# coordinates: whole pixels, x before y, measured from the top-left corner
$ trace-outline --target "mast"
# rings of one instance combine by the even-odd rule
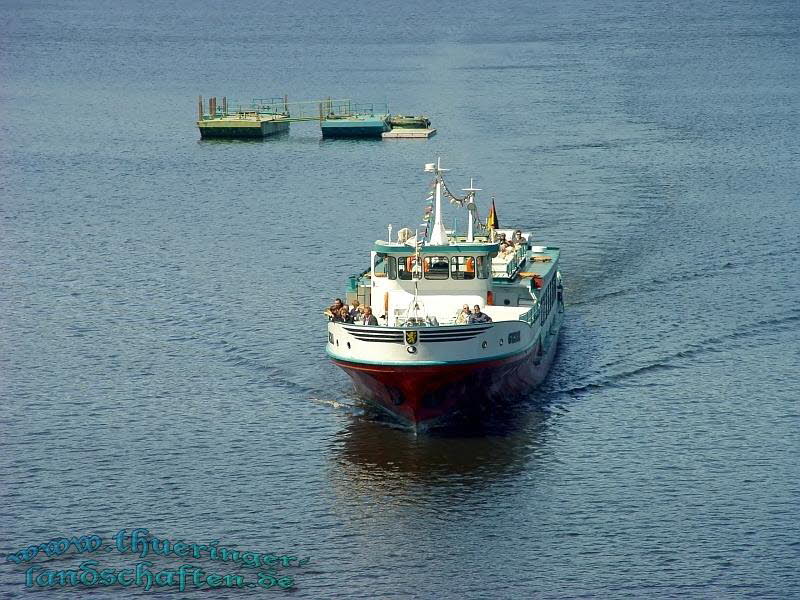
[[[442,218],[441,201],[442,189],[442,181],[441,174],[449,170],[441,168],[440,163],[440,158],[438,158],[436,163],[429,163],[425,165],[425,172],[432,172],[436,174],[435,191],[435,200],[434,221],[430,241],[430,245],[447,245],[449,242]]]

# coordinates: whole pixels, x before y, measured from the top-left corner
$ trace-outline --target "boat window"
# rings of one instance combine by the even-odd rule
[[[476,256],[477,275],[479,279],[485,279],[488,277],[489,267],[489,262],[485,256]]]
[[[401,280],[411,280],[411,265],[412,257],[400,257],[398,260],[398,278]]]
[[[387,260],[386,262],[387,255],[378,253],[376,256],[375,263],[373,271],[375,277],[387,277]]]
[[[406,257],[400,257],[397,259],[398,275],[397,277],[402,280],[412,280],[412,274],[414,279],[421,279],[422,275],[422,268],[416,265],[417,260],[416,256],[408,256]]]
[[[451,278],[457,280],[470,280],[475,278],[475,261],[474,257],[458,256],[451,257]]]
[[[387,260],[387,268],[388,278],[392,280],[396,280],[398,275],[397,268],[397,262],[396,258],[392,256],[388,256],[386,260]]]
[[[423,268],[426,279],[435,280],[443,280],[449,278],[449,261],[447,256],[428,256],[423,259]]]

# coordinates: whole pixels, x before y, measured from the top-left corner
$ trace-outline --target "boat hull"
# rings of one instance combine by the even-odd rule
[[[557,332],[549,338],[546,348],[535,345],[527,351],[503,358],[475,363],[409,366],[395,365],[365,364],[333,358],[333,362],[349,375],[359,396],[405,424],[417,429],[425,429],[444,424],[453,416],[480,417],[488,408],[521,397],[535,389],[546,377],[556,352],[558,337]]]
[[[289,121],[280,121],[270,120],[258,121],[210,120],[197,122],[202,139],[260,139],[289,131]]]
[[[388,121],[389,126],[393,129],[403,128],[420,129],[425,129],[429,128],[431,123],[430,120],[423,116],[403,116],[397,115],[395,116],[391,116]]]
[[[321,122],[321,130],[324,138],[381,138],[382,133],[391,130],[385,117],[374,116],[372,117],[346,119],[326,119]]]

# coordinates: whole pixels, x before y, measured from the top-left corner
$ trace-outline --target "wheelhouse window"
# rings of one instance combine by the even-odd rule
[[[489,273],[489,269],[490,263],[486,256],[477,256],[476,259],[476,267],[477,275],[479,279],[484,279],[488,278]]]
[[[375,277],[387,277],[387,270],[388,266],[386,254],[378,253],[375,258],[375,263],[373,271]]]
[[[475,261],[474,257],[460,256],[452,256],[450,262],[451,274],[451,278],[455,280],[470,280],[475,278]]]
[[[428,256],[423,259],[423,268],[426,279],[433,280],[444,280],[449,278],[449,261],[447,256]]]
[[[417,260],[417,256],[408,256],[406,257],[399,257],[397,260],[397,278],[401,280],[421,279],[422,275],[422,268],[416,264]]]

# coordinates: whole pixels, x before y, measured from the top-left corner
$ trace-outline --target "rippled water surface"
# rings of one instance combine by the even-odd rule
[[[312,558],[306,566],[289,568],[297,598],[800,598],[800,305],[800,141],[800,6],[795,2],[527,2],[351,5],[277,2],[242,6],[205,2],[6,1],[0,3],[0,237],[0,465],[0,554],[63,536],[98,534],[106,544],[119,529],[147,528],[157,537]],[[363,268],[370,244],[393,226],[418,224],[428,183],[420,167],[440,156],[460,188],[473,175],[486,203],[495,195],[501,223],[516,224],[562,249],[568,313],[557,360],[542,389],[477,430],[449,431],[420,436],[378,422],[353,400],[346,376],[326,361],[322,307],[344,291],[347,275]],[[318,125],[293,124],[288,135],[261,143],[200,141],[193,121],[197,94],[243,99],[288,94],[290,99],[343,98],[389,103],[393,112],[430,114],[439,135],[425,141],[321,141]],[[112,550],[0,566],[0,598],[25,594],[25,568],[72,569],[88,558],[103,567],[128,568],[137,560]],[[117,586],[96,590],[50,587],[47,598],[159,596],[166,591]],[[253,581],[259,569],[204,559],[190,561],[209,572],[243,574]],[[253,598],[259,588],[212,591],[214,598]],[[153,569],[178,568],[184,558],[153,558]],[[207,598],[210,593],[188,589],[184,597]]]

